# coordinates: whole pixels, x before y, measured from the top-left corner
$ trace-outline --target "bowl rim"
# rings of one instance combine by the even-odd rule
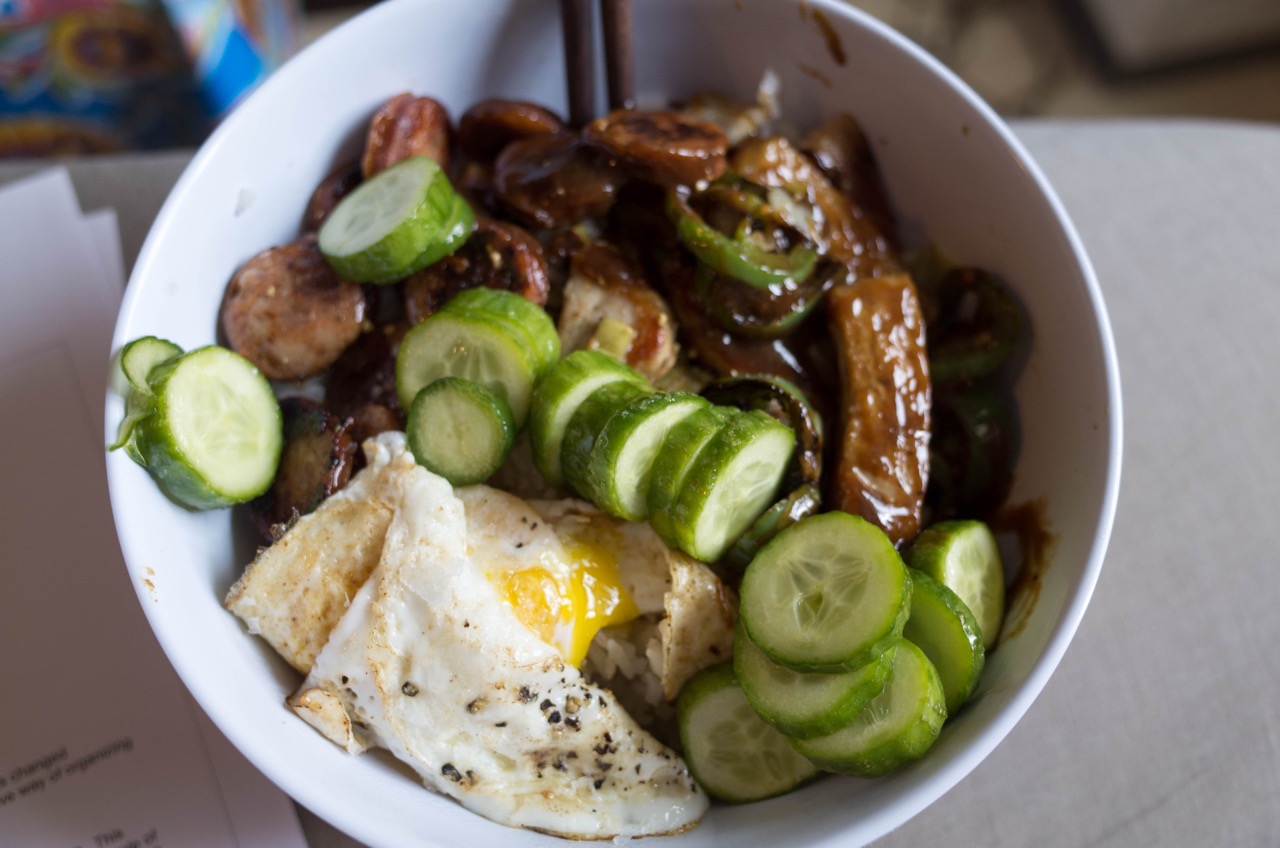
[[[1123,447],[1123,416],[1119,366],[1111,325],[1098,280],[1081,239],[1067,211],[1041,169],[1007,123],[957,75],[909,38],[861,9],[837,0],[786,0],[849,21],[921,65],[971,108],[995,133],[1048,206],[1074,258],[1085,287],[1097,332],[1106,384],[1106,469],[1101,501],[1091,524],[1095,528],[1084,567],[1038,658],[994,717],[972,737],[962,752],[926,776],[908,781],[908,789],[861,823],[860,830],[873,840],[918,815],[972,772],[1003,741],[1041,693],[1072,641],[1095,590],[1112,532],[1119,493]],[[304,57],[327,50],[326,44],[345,39],[358,28],[378,26],[383,17],[394,17],[417,0],[391,0],[366,9],[303,49],[257,88],[213,132],[199,148],[170,191],[147,234],[129,278],[113,336],[113,351],[123,344],[125,330],[144,290],[143,281],[152,277],[157,245],[165,241],[187,193],[222,147],[253,114],[252,104],[265,100],[301,71]],[[243,755],[292,798],[347,833],[375,839],[364,824],[339,809],[327,808],[319,792],[264,752],[242,744],[243,736],[229,718],[194,698]],[[171,647],[153,612],[141,578],[121,544],[138,599],[166,656],[193,695],[199,691],[199,669],[187,667]],[[122,534],[121,518],[115,515],[121,464],[106,462],[117,534]],[[108,386],[104,424],[109,439],[114,435],[114,392]],[[838,834],[813,844],[834,844],[848,837]]]

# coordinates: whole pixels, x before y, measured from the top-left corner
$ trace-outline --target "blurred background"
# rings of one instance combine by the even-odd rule
[[[191,148],[255,86],[292,53],[371,4],[353,0],[0,0],[0,158],[37,158],[142,149]],[[950,66],[1004,116],[1071,118],[1178,116],[1280,122],[1280,0],[848,0],[898,29]]]
[[[1177,115],[1280,122],[1280,0],[848,0],[907,35],[954,70],[1005,116],[1091,117]],[[304,39],[316,37],[360,8],[342,0],[309,0],[305,18]]]

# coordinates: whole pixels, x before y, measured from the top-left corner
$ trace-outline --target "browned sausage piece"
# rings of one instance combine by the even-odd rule
[[[412,275],[404,284],[405,310],[410,323],[418,323],[432,314],[461,291],[471,288],[486,287],[511,291],[542,307],[546,304],[549,288],[547,265],[540,245],[530,234],[517,226],[482,217],[473,234],[463,246],[453,254]]]
[[[812,160],[783,136],[748,139],[735,149],[730,164],[733,172],[760,186],[794,191],[798,187],[805,189],[805,202],[820,213],[814,216],[817,232],[814,239],[821,251],[850,266],[853,278],[899,273],[901,267],[887,240],[874,224],[837,189]]]
[[[563,302],[558,324],[562,350],[566,352],[591,346],[602,320],[608,318],[630,327],[633,333],[624,356],[626,363],[651,381],[657,381],[674,367],[677,357],[676,330],[669,306],[647,283],[641,271],[612,246],[602,242],[589,242],[573,253],[570,259],[570,273],[563,292]]]
[[[909,542],[919,532],[928,473],[931,414],[931,388],[926,351],[925,328],[915,287],[907,274],[863,279],[854,285],[837,287],[827,294],[826,307],[831,333],[835,342],[841,381],[839,427],[834,466],[829,473],[827,506],[864,517],[880,526],[897,546]]]
[[[856,208],[861,209],[892,246],[898,244],[897,223],[881,173],[870,144],[855,119],[846,112],[835,116],[808,133],[802,141],[802,146],[841,192],[852,201]]]
[[[339,277],[323,259],[313,235],[306,235],[286,245],[269,249],[251,258],[236,271],[226,289],[220,315],[222,328],[231,347],[256,365],[271,380],[297,380],[320,374],[359,336],[365,316],[365,297],[359,285]]]
[[[490,163],[509,142],[532,136],[557,134],[565,131],[566,127],[561,119],[551,111],[536,104],[520,101],[493,99],[482,101],[469,108],[459,119],[458,143],[461,152],[474,159]]]
[[[367,404],[380,404],[400,415],[400,409],[395,384],[395,362],[400,342],[408,327],[402,323],[393,323],[369,328],[358,337],[332,365],[325,379],[325,407],[340,418],[355,417]],[[366,435],[362,434],[356,440],[361,442]]]
[[[354,161],[332,172],[314,190],[305,209],[302,228],[303,232],[316,232],[339,201],[358,185],[362,180],[359,162]]]
[[[717,179],[726,171],[728,142],[724,132],[713,124],[673,111],[652,111],[618,110],[595,120],[583,130],[583,138],[620,162],[641,177],[665,185],[694,185],[702,181]]]
[[[623,175],[584,143],[575,133],[530,137],[508,144],[499,156],[496,165],[494,186],[497,196],[507,210],[521,222],[530,227],[548,229],[575,224],[587,218],[601,217],[609,211],[624,180]]]
[[[449,115],[443,105],[431,98],[402,93],[392,98],[376,112],[371,122],[362,162],[362,174],[367,178],[410,156],[424,156],[434,160],[444,168],[448,166],[450,127]]]
[[[301,397],[287,397],[280,402],[285,439],[279,468],[270,490],[249,503],[249,513],[253,523],[265,540],[274,541],[298,517],[310,513],[326,498],[346,485],[352,473],[357,444],[349,434],[350,421],[333,416],[314,401]]]

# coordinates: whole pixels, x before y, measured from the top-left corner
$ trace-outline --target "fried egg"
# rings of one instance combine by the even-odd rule
[[[679,756],[637,724],[608,691],[585,679],[576,667],[596,631],[660,605],[670,580],[665,558],[638,570],[626,566],[617,527],[590,517],[569,520],[575,508],[561,508],[549,519],[525,501],[486,486],[453,491],[444,480],[417,466],[386,481],[396,489],[385,498],[398,505],[388,527],[377,567],[357,592],[290,703],[298,713],[351,752],[379,744],[411,766],[429,786],[494,821],[568,837],[598,839],[676,833],[695,825],[709,804]],[[563,542],[552,524],[582,525]]]
[[[565,662],[579,668],[600,628],[628,623],[641,615],[662,611],[662,598],[671,582],[665,547],[646,526],[616,521],[581,500],[530,502],[489,486],[473,486],[456,491],[467,515],[468,556],[483,572],[520,621],[557,649]]]

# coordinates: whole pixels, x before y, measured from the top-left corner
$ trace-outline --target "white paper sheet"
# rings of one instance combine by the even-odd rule
[[[100,845],[231,848],[305,846],[293,804],[235,751],[195,704],[167,662],[150,631],[121,561],[108,504],[99,418],[108,368],[110,336],[124,274],[113,212],[81,215],[67,172],[55,169],[0,191],[0,455],[0,523],[4,537],[0,624],[0,844],[38,848],[87,848]]]

